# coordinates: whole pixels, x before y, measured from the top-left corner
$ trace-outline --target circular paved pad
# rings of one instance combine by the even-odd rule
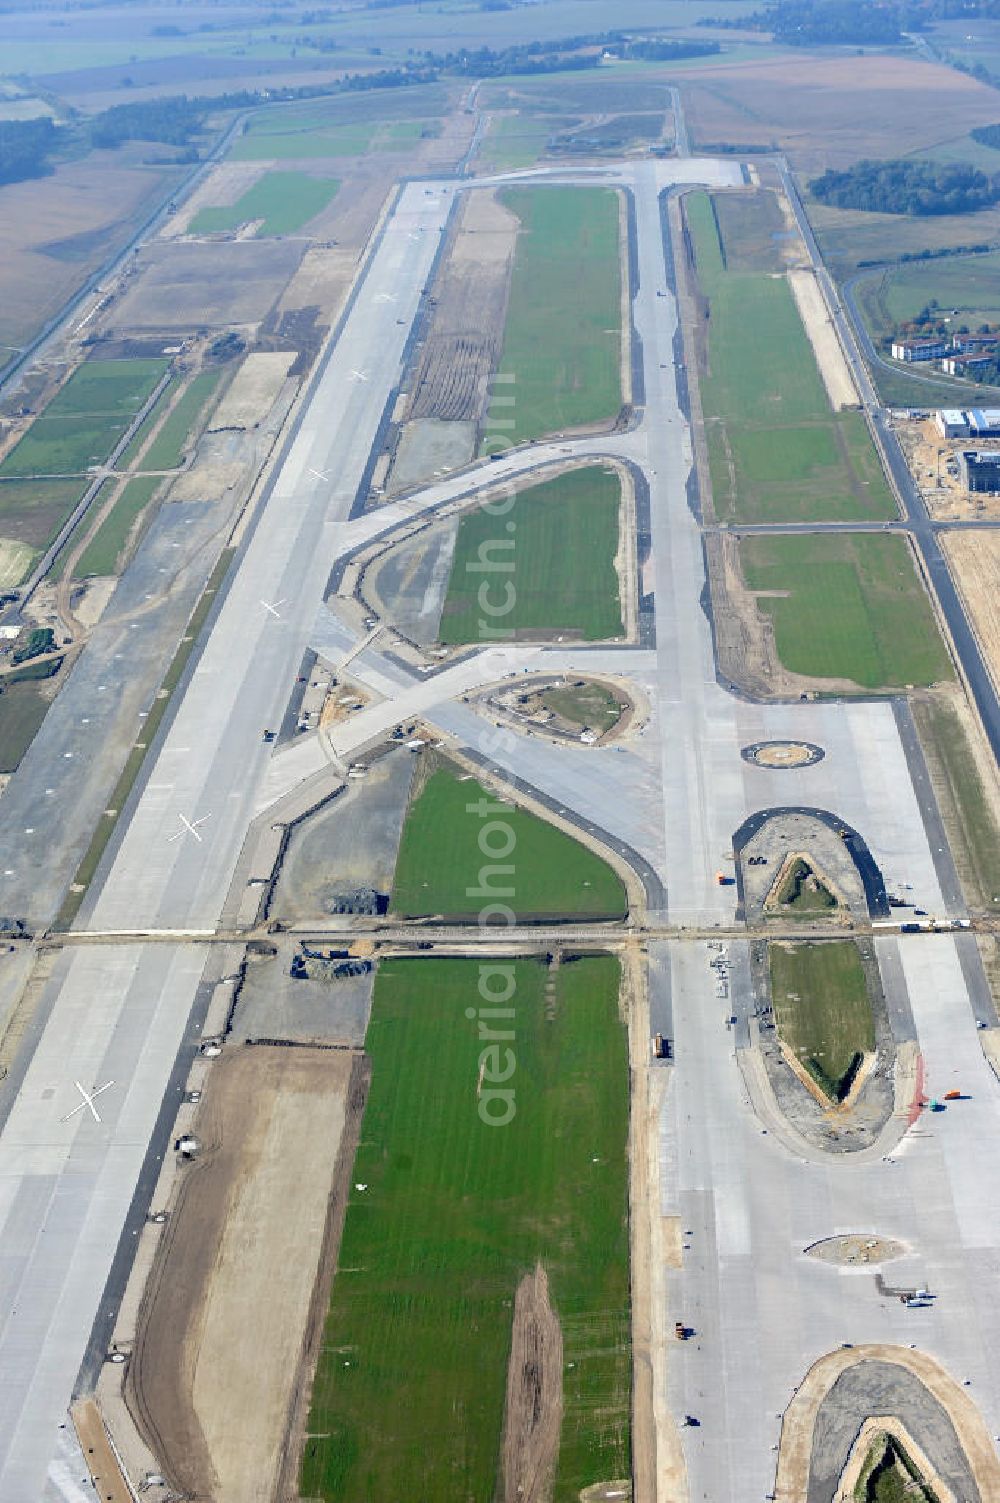
[[[794,769],[813,765],[822,759],[825,754],[824,750],[815,744],[796,741],[770,741],[749,745],[741,750],[742,757],[751,764],[772,769]]]

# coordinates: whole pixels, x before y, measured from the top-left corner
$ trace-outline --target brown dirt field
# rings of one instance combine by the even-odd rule
[[[682,87],[688,125],[694,142],[703,149],[714,143],[778,144],[796,169],[810,173],[847,165],[863,157],[900,156],[955,138],[975,126],[993,122],[998,114],[993,90],[945,66],[909,58],[872,55],[822,58],[806,54],[726,67],[707,67],[686,72]]]
[[[87,1398],[73,1405],[70,1412],[97,1497],[105,1503],[132,1503],[133,1494],[123,1475],[96,1401]]]
[[[76,162],[60,164],[49,177],[3,186],[0,222],[0,263],[3,269],[3,298],[0,302],[0,342],[23,345],[44,321],[56,314],[70,295],[130,234],[156,199],[164,196],[179,178],[179,170],[140,165],[140,154],[131,146],[116,152],[95,152]]]
[[[204,1146],[198,1160],[181,1174],[176,1198],[144,1293],[126,1385],[126,1400],[139,1430],[174,1486],[190,1499],[214,1503],[271,1503],[283,1472],[297,1465],[297,1426],[327,1294],[327,1273],[332,1273],[364,1097],[358,1086],[362,1057],[345,1051],[248,1046],[227,1051],[212,1069],[194,1130]]]
[[[234,378],[208,422],[206,431],[212,433],[227,429],[244,430],[258,426],[267,416],[284,382],[293,359],[290,353],[251,353],[244,358]]]
[[[983,652],[995,684],[1000,684],[1000,533],[984,529],[944,532],[940,534],[942,547]]]
[[[836,411],[859,405],[858,393],[814,271],[802,267],[788,270],[787,275],[801,319],[810,342],[831,405]]]
[[[548,1281],[544,1268],[539,1263],[532,1274],[524,1275],[515,1293],[510,1357],[508,1367],[503,1448],[503,1503],[545,1503],[550,1495],[554,1468],[558,1453],[563,1404],[562,1399],[563,1344],[560,1323],[549,1302]]]
[[[252,324],[261,321],[283,293],[299,265],[305,249],[302,241],[276,240],[213,242],[179,240],[157,241],[139,250],[137,274],[131,279],[124,297],[108,311],[107,324],[117,331],[151,329],[187,333],[202,326],[216,328],[234,324]]]
[[[407,419],[479,420],[487,393],[487,381],[498,360],[505,318],[510,271],[518,223],[517,218],[497,203],[492,193],[477,191],[469,194],[433,291],[437,302],[422,357],[413,382]]]

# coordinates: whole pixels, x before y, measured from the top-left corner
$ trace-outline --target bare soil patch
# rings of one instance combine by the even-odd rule
[[[833,1236],[812,1244],[804,1249],[807,1255],[837,1266],[853,1267],[879,1264],[903,1256],[908,1249],[897,1240],[872,1233],[853,1233]]]
[[[255,427],[266,417],[288,373],[293,357],[287,353],[253,353],[244,359],[234,379],[210,420],[206,431],[210,433],[226,429],[244,430]]]
[[[203,1150],[183,1175],[143,1298],[125,1396],[138,1428],[172,1484],[188,1498],[214,1503],[270,1503],[283,1469],[293,1466],[292,1415],[308,1379],[309,1361],[327,1295],[317,1274],[332,1271],[363,1100],[359,1085],[360,1056],[346,1051],[272,1047],[248,1047],[227,1051],[212,1069],[195,1128]]]
[[[487,393],[487,382],[498,361],[503,332],[510,272],[518,224],[516,217],[498,203],[492,193],[478,191],[469,193],[447,257],[435,283],[435,309],[422,357],[412,385],[408,418],[437,418],[451,421],[479,420]]]
[[[550,1494],[559,1441],[562,1413],[563,1338],[559,1321],[549,1302],[547,1274],[541,1264],[522,1279],[515,1293],[511,1348],[508,1369],[503,1451],[504,1503],[544,1503]]]
[[[943,550],[953,574],[995,684],[1000,684],[1000,533],[988,530],[949,531],[940,534]]]
[[[858,405],[858,396],[853,379],[821,291],[814,270],[797,268],[788,271],[787,276],[804,326],[811,345],[832,407],[838,410]]]
[[[155,242],[139,251],[138,270],[121,302],[108,316],[115,329],[156,329],[181,333],[202,327],[258,324],[277,300],[300,263],[306,246],[300,240],[204,242],[178,240]]]

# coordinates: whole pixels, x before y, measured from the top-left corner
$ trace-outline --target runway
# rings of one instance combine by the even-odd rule
[[[692,450],[673,363],[678,320],[663,246],[660,193],[674,181],[737,182],[739,165],[690,160],[601,169],[592,179],[623,182],[634,193],[638,282],[633,311],[644,357],[645,419],[630,434],[534,446],[431,487],[395,510],[350,520],[458,185],[411,183],[404,190],[185,689],[106,877],[81,914],[86,930],[213,930],[220,919],[250,822],[334,755],[344,760],[406,715],[421,716],[461,746],[637,851],[661,882],[664,917],[704,929],[735,922],[735,888],[719,888],[713,876],[738,827],[751,812],[785,803],[830,809],[861,831],[889,883],[908,881],[929,912],[957,912],[961,903],[937,848],[933,803],[889,703],[749,705],[719,686],[703,596],[702,534],[687,502]],[[675,1416],[697,1412],[702,1428],[683,1432],[692,1499],[744,1503],[772,1487],[777,1417],[811,1357],[845,1340],[919,1340],[972,1388],[996,1432],[1000,1331],[988,1291],[1000,1265],[996,1167],[971,1172],[974,1145],[997,1134],[1000,1092],[979,1048],[968,977],[977,988],[976,960],[947,936],[889,942],[931,1081],[958,1076],[974,1099],[935,1123],[930,1138],[907,1137],[890,1165],[804,1164],[760,1131],[700,942],[670,941],[656,947],[654,1017],[671,1016],[678,1057],[660,1126],[661,1202],[691,1229],[691,1255],[668,1281],[670,1307],[699,1333],[661,1372]],[[7,1082],[9,1111],[0,1139],[0,1503],[66,1496],[59,1481],[60,1427],[98,1310],[179,1048],[194,1043],[189,1021],[207,964],[203,947],[165,944],[69,947],[59,958],[39,1012],[39,1039],[21,1081]],[[349,649],[354,639],[322,604],[331,568],[375,529],[483,484],[515,476],[568,453],[616,454],[640,466],[649,481],[655,648],[502,647],[425,678],[369,645],[351,670],[386,699],[333,731],[273,756],[262,730],[278,724],[306,648]],[[561,748],[540,738],[503,740],[460,696],[510,671],[587,665],[634,678],[653,708],[647,729],[624,749]],[[868,1224],[908,1241],[915,1269],[941,1293],[934,1311],[888,1310],[867,1285],[801,1257],[808,1240]],[[822,745],[824,760],[793,773],[752,767],[739,754],[745,744],[790,736]],[[75,1082],[88,1093],[104,1085],[94,1118]]]

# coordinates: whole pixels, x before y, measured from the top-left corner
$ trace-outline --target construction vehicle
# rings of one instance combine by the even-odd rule
[[[677,1340],[685,1341],[689,1339],[691,1332],[680,1320],[675,1323],[675,1335]]]
[[[654,1057],[658,1059],[670,1059],[672,1056],[672,1045],[670,1039],[657,1032],[654,1039]]]
[[[714,874],[717,885],[722,886],[732,885],[735,881],[733,877],[728,875],[722,871],[718,871]]]
[[[952,1089],[945,1093],[943,1099],[945,1101],[963,1100],[963,1093],[958,1089]]]

